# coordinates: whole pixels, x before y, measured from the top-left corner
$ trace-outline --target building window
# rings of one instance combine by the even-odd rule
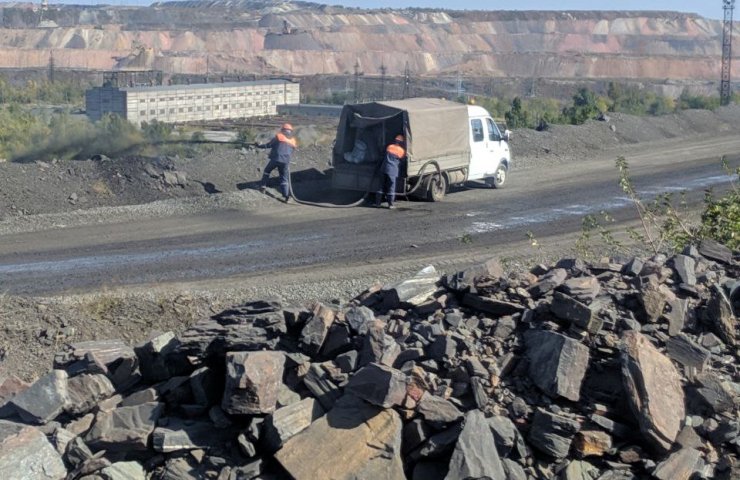
[[[214,108],[214,110],[219,110],[219,105],[215,105]]]
[[[140,112],[140,116],[146,116],[146,110],[141,110]]]
[[[139,99],[140,103],[144,103],[147,101],[144,99],[140,99],[140,101]]]
[[[156,109],[151,109],[150,111],[150,115],[156,115]]]
[[[183,113],[184,112],[184,108],[182,107],[180,107],[179,110],[180,113]]]
[[[154,102],[155,100],[155,98],[150,98],[149,100],[150,102]]]
[[[228,109],[228,105],[224,104],[223,107],[224,110],[227,110]]]
[[[193,107],[188,107],[188,112],[192,112],[193,111]]]
[[[175,97],[169,97],[168,100],[170,101],[174,101],[175,99]]]
[[[176,111],[176,109],[174,108],[170,108],[169,111],[170,114],[174,114]]]
[[[160,109],[159,113],[161,114],[159,115],[164,115],[165,113],[165,109]]]

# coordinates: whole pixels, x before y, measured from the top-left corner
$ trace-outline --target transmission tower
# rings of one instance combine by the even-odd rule
[[[410,96],[410,70],[408,62],[407,61],[405,65],[404,76],[404,82],[402,98],[409,98]]]
[[[724,17],[723,30],[722,58],[720,96],[721,104],[726,106],[730,101],[732,92],[731,85],[731,61],[733,18],[733,13],[735,0],[723,0]]]

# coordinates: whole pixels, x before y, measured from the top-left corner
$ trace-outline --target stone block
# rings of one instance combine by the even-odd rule
[[[537,386],[549,395],[563,397],[573,401],[578,401],[580,397],[580,390],[589,362],[590,357],[588,347],[571,338],[558,333],[547,331],[529,331],[525,336],[527,349],[526,353],[529,360],[529,375]]]
[[[54,370],[35,382],[32,386],[13,397],[11,403],[23,420],[31,423],[44,424],[56,418],[69,404],[68,381],[68,374],[62,370]]]
[[[657,447],[669,450],[680,430],[685,414],[685,404],[680,375],[669,359],[658,351],[646,337],[635,331],[630,330],[623,333],[622,361],[622,375],[628,401],[637,419],[643,434]]]
[[[295,480],[333,479],[338,480],[373,479],[406,480],[401,457],[401,438],[402,422],[400,417],[394,410],[384,409],[367,404],[355,397],[345,396],[337,402],[336,406],[326,415],[313,422],[310,426],[287,441],[281,450],[275,454],[275,458]]]
[[[226,356],[226,382],[222,404],[222,409],[226,412],[232,414],[263,414],[273,412],[276,407],[279,388],[282,382],[285,358],[281,352],[262,351],[260,352],[229,352]]]
[[[0,420],[0,478],[7,480],[19,479],[28,480],[60,480],[66,477],[67,471],[60,455],[54,448],[43,433],[36,428],[11,422]]]

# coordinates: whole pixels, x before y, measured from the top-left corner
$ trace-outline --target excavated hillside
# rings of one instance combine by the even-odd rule
[[[52,6],[43,11],[29,4],[5,4],[0,10],[0,68],[46,68],[51,54],[57,67],[79,69],[158,69],[170,74],[234,73],[292,75],[340,75],[354,72],[356,62],[365,75],[379,75],[382,65],[389,76],[402,76],[407,66],[414,75],[427,76],[450,74],[481,75],[499,78],[586,79],[625,79],[656,83],[700,84],[717,81],[721,56],[722,23],[692,14],[673,12],[547,12],[408,10],[363,10],[299,2],[238,1],[164,2],[145,7],[87,6]],[[734,61],[735,76],[740,72],[740,62]],[[737,44],[732,52],[740,52]]]

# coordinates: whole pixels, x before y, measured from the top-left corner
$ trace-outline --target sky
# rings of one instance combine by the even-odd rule
[[[494,0],[458,0],[454,1],[446,0],[307,0],[317,3],[366,8],[402,8],[406,7],[458,9],[463,10],[664,10],[695,13],[710,19],[722,19],[724,14],[723,9],[723,0],[694,1],[646,0],[622,0],[618,1],[594,0],[560,0],[556,2],[549,0],[512,0],[508,1]],[[56,3],[73,4],[148,5],[153,2],[146,0],[49,0],[51,4]],[[740,20],[740,3],[738,3],[734,16],[735,21]]]

